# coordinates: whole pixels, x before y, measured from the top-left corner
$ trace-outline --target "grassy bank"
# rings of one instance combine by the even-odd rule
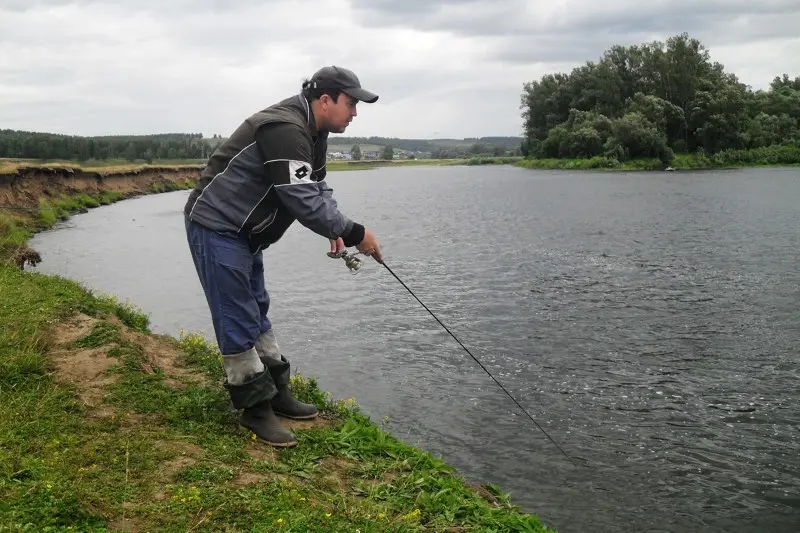
[[[723,168],[737,168],[767,166],[795,166],[800,165],[800,147],[792,146],[774,146],[749,150],[727,150],[711,155],[701,153],[691,154],[676,154],[672,161],[667,165],[657,159],[643,159],[621,162],[613,158],[603,157],[597,157],[582,159],[525,159],[514,163],[518,166],[525,168],[578,170],[601,169],[624,170],[664,170],[667,166],[679,170],[685,170]]]
[[[89,171],[101,174],[109,174],[138,171],[149,169],[169,168],[173,169],[182,168],[193,168],[202,169],[203,165],[196,161],[184,160],[171,160],[155,161],[151,164],[118,160],[99,160],[82,162],[57,160],[9,159],[0,159],[0,174],[12,174],[23,168],[58,168]]]
[[[370,532],[399,531],[547,531],[534,516],[520,513],[497,488],[471,486],[444,462],[397,440],[360,413],[354,401],[334,401],[320,390],[314,380],[294,375],[291,384],[297,395],[322,407],[324,416],[314,422],[294,423],[300,446],[280,452],[259,443],[236,424],[236,415],[221,384],[223,375],[219,352],[196,335],[183,335],[178,339],[150,334],[148,317],[137,309],[95,293],[70,280],[20,270],[13,265],[13,255],[35,231],[46,228],[66,214],[118,199],[81,196],[60,199],[58,205],[43,201],[37,213],[0,214],[0,384],[0,531],[202,531],[206,530]]]
[[[124,161],[104,161],[100,160],[92,162],[48,161],[26,160],[0,159],[0,174],[12,174],[23,168],[37,167],[58,168],[68,168],[96,172],[102,174],[109,174],[138,171],[156,168],[195,168],[202,170],[203,164],[192,161],[158,161],[151,164],[135,163]],[[332,171],[342,171],[363,170],[386,167],[467,165],[511,164],[522,160],[517,157],[474,157],[467,159],[364,160],[356,161],[345,161],[333,160],[327,162],[327,170]]]

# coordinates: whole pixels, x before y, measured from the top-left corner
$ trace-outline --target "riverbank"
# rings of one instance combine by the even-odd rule
[[[30,236],[77,211],[135,195],[193,186],[190,170],[147,169],[122,176],[97,175],[90,179],[85,173],[23,174],[27,188],[18,180],[4,176],[5,201],[22,201],[0,212],[0,413],[0,523],[13,530],[144,531],[184,531],[245,529],[276,531],[547,531],[535,516],[521,513],[497,487],[469,485],[455,470],[430,454],[402,443],[360,413],[354,400],[336,401],[318,389],[315,380],[293,375],[292,386],[298,396],[323,408],[323,415],[317,421],[293,424],[301,446],[281,452],[259,443],[236,424],[236,416],[221,384],[223,373],[218,351],[196,335],[186,334],[177,339],[150,333],[147,317],[141,311],[65,279],[19,269],[18,258]]]
[[[84,168],[74,162],[38,162],[30,160],[6,160],[0,160],[0,210],[41,207],[40,211],[54,210],[61,216],[68,212],[74,201],[85,202],[75,210],[107,203],[111,199],[123,199],[138,195],[193,188],[204,166],[185,162],[174,162],[170,164],[152,165],[111,162],[105,166],[95,165]],[[329,172],[363,170],[385,167],[509,164],[519,162],[522,158],[490,157],[478,157],[469,159],[389,160],[328,161],[327,166]],[[94,196],[96,201],[89,200],[85,195]],[[40,205],[43,198],[47,205]]]
[[[15,159],[0,159],[0,176],[23,174],[30,175],[38,170],[52,172],[67,171],[105,176],[117,175],[124,173],[138,173],[162,170],[167,171],[181,170],[198,173],[204,168],[204,163],[188,161],[164,161],[153,164],[137,163],[122,161],[98,161],[91,164],[82,164],[78,162],[66,161],[43,161]],[[356,161],[342,160],[331,160],[327,162],[326,168],[330,171],[343,171],[364,170],[382,167],[418,166],[422,165],[431,166],[489,164],[504,164],[521,160],[520,158],[475,157],[467,159],[426,159],[360,160]]]
[[[724,169],[771,166],[800,166],[800,147],[790,146],[773,146],[751,150],[726,150],[710,156],[702,153],[690,154],[678,154],[667,164],[657,159],[639,159],[621,162],[616,159],[602,156],[582,159],[526,159],[518,161],[514,165],[524,168],[542,169],[587,170],[598,169],[644,171],[719,169]]]

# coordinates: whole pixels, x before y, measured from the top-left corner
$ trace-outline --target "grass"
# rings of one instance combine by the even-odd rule
[[[719,168],[739,168],[765,166],[795,166],[800,165],[800,147],[794,146],[772,146],[747,150],[726,150],[710,155],[701,153],[683,154],[676,154],[672,160],[667,166],[680,170],[708,169]],[[585,159],[526,159],[518,161],[516,165],[524,168],[577,170],[600,169],[623,170],[664,170],[665,166],[659,159],[637,159],[629,161],[621,162],[613,158],[599,156]]]
[[[290,385],[298,398],[316,403],[324,412],[318,422],[295,428],[300,446],[279,452],[259,443],[236,424],[236,415],[221,384],[223,373],[219,352],[197,334],[181,334],[179,339],[151,334],[148,317],[140,310],[60,277],[24,271],[3,262],[8,252],[0,251],[0,420],[0,531],[277,531],[281,532],[548,531],[534,515],[521,513],[496,486],[472,487],[441,459],[401,442],[360,412],[354,400],[336,400],[321,390],[314,379],[293,374]],[[0,235],[8,243],[23,244],[31,234],[72,211],[102,203],[98,198],[79,196],[41,203],[38,214],[1,216]]]
[[[622,170],[649,170],[654,169],[657,163],[659,169],[664,167],[658,160],[646,160],[621,163],[615,159],[599,156],[597,157],[582,159],[524,159],[515,163],[515,165],[524,168],[569,170],[590,170],[599,169]]]

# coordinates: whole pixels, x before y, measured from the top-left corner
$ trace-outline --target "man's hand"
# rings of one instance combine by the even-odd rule
[[[364,239],[357,246],[357,248],[362,254],[372,256],[378,263],[383,263],[383,258],[380,250],[380,246],[371,230],[365,229]]]
[[[330,252],[333,254],[337,254],[345,250],[345,246],[342,237],[337,239],[330,239],[330,243],[331,247]]]

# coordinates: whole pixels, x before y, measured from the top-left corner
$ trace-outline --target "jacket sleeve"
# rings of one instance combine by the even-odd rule
[[[263,125],[255,134],[256,143],[263,157],[266,177],[274,186],[275,193],[285,209],[302,224],[316,233],[330,239],[342,238],[346,246],[354,246],[360,243],[364,235],[364,227],[352,221],[340,211],[330,189],[324,181],[316,182],[312,180],[313,166],[313,153],[310,138],[299,126],[287,123]]]

